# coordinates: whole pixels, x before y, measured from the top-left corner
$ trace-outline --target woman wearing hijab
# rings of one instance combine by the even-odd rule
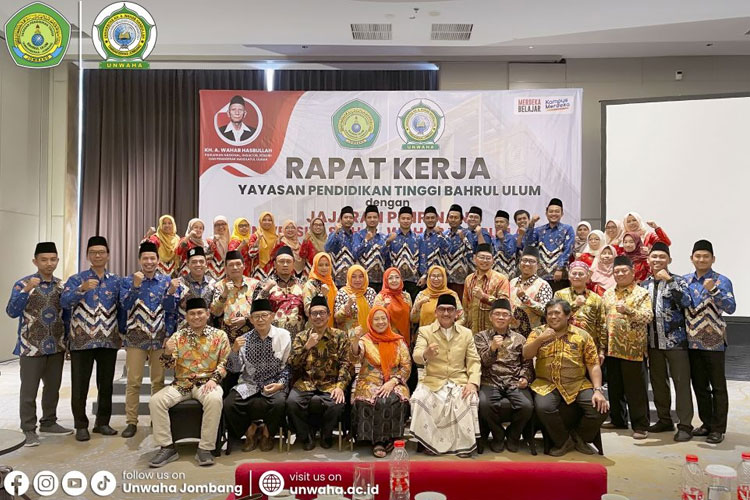
[[[617,255],[618,251],[614,245],[606,245],[595,259],[591,267],[592,272],[588,286],[593,291],[602,296],[606,290],[615,286],[616,284],[614,277],[614,259]]]
[[[210,251],[207,254],[207,273],[217,282],[223,280],[226,274],[225,265],[225,259],[229,244],[230,238],[228,222],[227,218],[222,215],[214,217],[213,226],[213,237],[206,240]]]
[[[628,212],[623,222],[625,233],[636,233],[640,236],[644,249],[646,255],[655,242],[660,241],[670,247],[671,241],[664,231],[653,221],[644,222],[641,216],[636,212]]]
[[[177,247],[176,252],[181,262],[181,266],[179,274],[182,276],[187,275],[189,272],[187,265],[188,251],[193,248],[200,246],[206,250],[208,246],[203,237],[205,226],[204,222],[198,218],[194,218],[189,221],[185,235],[185,237],[181,238]]]
[[[598,255],[600,251],[605,245],[605,234],[599,230],[594,230],[589,233],[587,240],[587,244],[578,260],[585,262],[590,268],[593,264],[593,261]]]
[[[586,221],[582,221],[576,226],[576,230],[574,244],[574,251],[571,257],[571,261],[576,260],[585,250],[588,240],[587,241],[588,236],[591,231],[591,224]]]
[[[633,233],[627,232],[623,238],[623,254],[629,257],[633,264],[633,268],[635,275],[635,282],[639,283],[647,279],[650,273],[650,268],[647,261],[647,255],[644,251],[642,243],[638,233]]]
[[[397,334],[402,336],[409,347],[410,345],[410,333],[411,325],[410,316],[412,305],[411,297],[403,289],[404,284],[398,269],[394,267],[386,269],[383,275],[383,283],[382,288],[375,299],[374,305],[385,307],[391,320],[391,329]]]
[[[300,255],[307,260],[305,275],[309,275],[313,262],[314,257],[319,253],[325,252],[325,244],[327,239],[327,235],[324,221],[321,217],[316,217],[311,221],[309,229],[303,240]]]
[[[356,440],[372,442],[373,455],[378,458],[384,458],[393,447],[393,440],[403,437],[405,420],[408,410],[410,393],[406,385],[411,372],[411,358],[404,338],[391,330],[392,321],[385,307],[375,306],[370,311],[367,317],[367,327],[356,326],[351,345],[352,355],[361,365],[355,384],[353,395],[352,429]]]
[[[243,274],[248,277],[251,277],[252,270],[250,258],[248,254],[250,246],[251,228],[249,220],[244,217],[236,218],[233,224],[233,230],[228,247],[228,251],[239,251],[243,257],[244,265],[244,269]]]
[[[447,287],[447,274],[444,268],[440,266],[434,265],[428,269],[427,278],[427,288],[419,292],[414,302],[411,313],[411,321],[419,324],[419,327],[430,325],[436,321],[435,311],[439,296],[443,294],[450,294],[455,297],[457,305],[458,318],[455,324],[464,325],[463,309],[460,298],[457,293]]]
[[[624,228],[622,222],[614,219],[609,219],[605,225],[605,243],[608,245],[613,245],[619,254],[621,251],[622,238],[624,235]]]
[[[286,220],[282,225],[282,234],[271,253],[274,259],[278,250],[283,246],[287,246],[292,250],[294,262],[294,275],[301,280],[306,280],[309,272],[307,259],[303,252],[305,248],[304,244],[300,240],[298,234],[298,226],[291,220]]]
[[[260,214],[258,230],[250,236],[248,243],[248,255],[251,272],[251,276],[259,280],[265,279],[273,269],[273,251],[279,238],[277,234],[275,221],[272,214],[266,211]]]
[[[314,256],[312,267],[307,280],[303,288],[303,304],[305,315],[309,318],[312,299],[318,295],[326,296],[329,310],[333,311],[335,306],[335,301],[338,291],[333,280],[333,266],[331,257],[328,253],[322,252]],[[329,315],[329,326],[333,328],[334,324],[333,315]]]
[[[368,286],[369,281],[365,269],[359,265],[352,265],[347,272],[347,284],[337,291],[334,309],[334,318],[336,327],[347,332],[351,335],[357,325],[367,329],[367,318],[376,296],[376,292]]]
[[[157,245],[159,258],[158,267],[159,272],[172,277],[177,277],[179,268],[179,257],[176,252],[180,239],[176,233],[176,224],[174,218],[170,215],[164,215],[159,218],[158,225],[158,229],[151,227],[145,236],[142,242],[148,240]]]

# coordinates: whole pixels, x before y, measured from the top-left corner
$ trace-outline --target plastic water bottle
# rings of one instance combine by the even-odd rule
[[[686,455],[685,462],[682,473],[683,478],[682,485],[682,500],[704,500],[705,496],[705,478],[702,470],[698,463],[698,457],[695,455]]]
[[[738,485],[737,492],[737,500],[750,500],[750,453],[745,451],[742,455],[742,460],[737,469],[737,481]]]
[[[402,439],[394,442],[394,449],[390,464],[390,500],[410,500],[409,477],[409,456],[405,449],[405,443]]]

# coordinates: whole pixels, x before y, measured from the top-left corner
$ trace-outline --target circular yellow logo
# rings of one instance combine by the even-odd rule
[[[50,15],[43,13],[32,13],[22,17],[13,31],[13,44],[21,52],[24,59],[32,63],[38,63],[51,60],[60,50],[63,45],[63,33],[60,24]]]

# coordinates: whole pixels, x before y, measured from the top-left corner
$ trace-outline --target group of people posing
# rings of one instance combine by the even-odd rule
[[[677,442],[705,435],[709,443],[721,443],[726,432],[728,399],[724,367],[726,324],[722,316],[736,308],[730,279],[713,271],[714,255],[710,241],[696,241],[691,257],[696,271],[683,277],[669,272],[671,242],[663,230],[632,212],[622,221],[606,221],[605,232],[593,231],[586,221],[574,228],[562,222],[562,201],[552,198],[546,210],[546,225],[522,210],[514,214],[517,232],[511,234],[509,213],[497,211],[493,236],[481,226],[482,210],[473,206],[465,218],[461,206],[451,205],[443,231],[433,206],[423,212],[425,228],[418,237],[412,230],[413,213],[410,207],[400,208],[398,232],[379,233],[380,214],[375,206],[367,207],[360,219],[367,227],[354,232],[355,214],[351,207],[341,208],[337,226],[327,233],[323,219],[314,219],[304,239],[293,221],[284,222],[279,235],[272,214],[262,213],[255,233],[246,218],[235,220],[231,236],[226,218],[216,217],[213,237],[204,239],[204,222],[191,219],[184,239],[176,236],[174,218],[164,215],[139,244],[139,270],[124,278],[108,271],[109,247],[104,236],[91,237],[86,248],[90,267],[63,282],[53,275],[58,262],[55,243],[38,243],[33,259],[38,271],[16,282],[6,312],[19,320],[17,353],[21,363],[20,415],[28,446],[38,445],[36,399],[39,384],[43,381],[41,433],[71,434],[57,423],[56,409],[65,353],[70,352],[76,440],[89,440],[86,400],[94,362],[97,366],[98,405],[93,433],[118,434],[110,427],[112,387],[117,349],[127,349],[126,426],[121,435],[129,439],[138,432],[138,401],[145,363],[149,362],[152,393],[149,404],[155,442],[161,447],[149,463],[156,468],[178,459],[170,431],[169,409],[185,399],[197,399],[203,406],[202,435],[195,460],[202,465],[211,465],[221,418],[232,440],[245,438],[244,449],[270,450],[280,428],[290,428],[306,451],[314,448],[318,431],[322,448],[332,447],[334,429],[342,422],[356,440],[371,443],[374,456],[385,457],[407,426],[425,453],[470,456],[486,441],[492,451],[519,451],[521,434],[535,414],[554,444],[550,454],[559,457],[574,449],[587,454],[608,414],[611,428],[632,428],[634,439],[672,430],[670,376],[676,389]],[[651,426],[648,410],[647,376],[652,384],[658,420]],[[697,399],[701,425],[694,429],[691,384]],[[174,383],[164,386],[166,368],[174,368]]]

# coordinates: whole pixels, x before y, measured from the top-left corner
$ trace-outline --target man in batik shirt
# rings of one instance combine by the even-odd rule
[[[471,273],[472,266],[471,262],[474,250],[467,236],[467,230],[462,226],[463,218],[462,206],[455,204],[450,207],[448,212],[447,221],[450,227],[442,234],[448,242],[448,249],[443,258],[448,280],[448,287],[455,292],[460,298],[463,294],[465,278]]]
[[[387,259],[388,253],[385,245],[386,241],[386,236],[377,230],[380,219],[380,214],[377,206],[373,205],[368,205],[365,210],[365,228],[354,234],[354,249],[355,261],[361,265],[367,272],[369,282],[369,286],[379,292],[382,286],[384,271],[389,267]]]
[[[654,318],[648,326],[648,351],[649,373],[658,419],[656,423],[650,427],[649,432],[666,432],[675,430],[671,414],[671,395],[669,375],[674,383],[676,398],[676,411],[679,422],[674,440],[680,442],[689,441],[692,437],[692,420],[694,412],[690,379],[690,363],[687,348],[687,338],[685,326],[685,310],[690,304],[687,282],[681,277],[670,272],[667,267],[671,262],[669,246],[659,240],[650,248],[648,260],[651,270],[651,276],[640,285],[649,292]]]
[[[283,246],[278,249],[274,263],[274,271],[264,280],[260,283],[255,292],[255,298],[269,299],[274,312],[273,325],[288,331],[293,338],[304,328],[306,320],[304,315],[303,288],[301,280],[294,273],[294,257],[291,247]]]
[[[647,386],[645,381],[643,360],[647,349],[647,326],[654,318],[648,291],[636,284],[632,261],[625,255],[614,258],[614,275],[616,286],[606,291],[603,296],[606,318],[605,326],[606,334],[600,346],[606,356],[609,398],[612,403],[611,419],[613,427],[627,427],[626,415],[629,410],[634,439],[644,439],[648,436],[649,422]],[[624,395],[626,400],[627,411],[620,406]]]
[[[557,289],[565,287],[563,281],[566,269],[574,248],[575,234],[574,229],[570,225],[560,222],[563,215],[563,205],[561,200],[557,198],[552,198],[549,203],[546,212],[548,223],[538,227],[529,228],[526,238],[527,245],[536,245],[540,252],[540,267],[539,274],[543,279],[556,283]]]
[[[538,277],[539,252],[535,247],[527,246],[524,250],[519,261],[520,275],[510,281],[510,297],[514,312],[514,320],[513,325],[514,329],[526,337],[532,330],[542,324],[546,304],[552,299],[553,293],[549,283]]]
[[[386,242],[386,246],[388,250],[388,259],[391,266],[397,268],[401,275],[404,285],[404,290],[409,294],[413,301],[419,291],[417,284],[421,277],[420,270],[420,243],[415,233],[411,230],[411,226],[413,219],[413,212],[411,208],[407,206],[399,209],[399,230],[390,234]]]
[[[6,309],[8,316],[19,319],[18,338],[13,354],[19,356],[21,385],[20,390],[20,412],[21,428],[26,438],[25,446],[32,447],[40,444],[36,430],[37,420],[36,405],[39,383],[43,381],[42,404],[42,417],[39,421],[39,429],[42,434],[59,435],[70,435],[73,431],[58,425],[56,412],[63,369],[68,315],[61,307],[60,300],[63,289],[62,280],[53,276],[59,262],[56,246],[53,242],[41,242],[36,245],[33,262],[37,269],[36,273],[22,278],[15,283]]]
[[[477,247],[474,259],[477,271],[469,275],[466,279],[462,303],[466,320],[464,326],[471,329],[475,334],[491,327],[490,316],[491,306],[496,299],[503,298],[509,298],[510,292],[510,287],[507,277],[492,269],[493,261],[492,246],[488,243],[481,243]]]
[[[693,436],[707,436],[707,443],[718,444],[723,441],[726,430],[729,404],[725,370],[726,336],[726,323],[722,315],[735,313],[736,305],[732,283],[729,278],[716,272],[712,268],[715,258],[712,243],[707,240],[699,240],[694,245],[691,259],[696,271],[685,276],[689,289],[691,303],[686,312],[686,320],[692,384],[696,395],[699,416],[703,425],[693,431]]]
[[[476,334],[474,338],[476,347],[482,366],[482,375],[479,393],[479,410],[481,421],[491,430],[493,438],[489,445],[493,452],[502,452],[507,434],[507,449],[511,452],[518,452],[521,432],[533,415],[533,397],[528,387],[533,378],[533,364],[528,360],[524,360],[522,351],[526,340],[524,336],[511,330],[509,326],[512,319],[511,305],[506,297],[493,302],[490,316],[493,327]],[[511,403],[512,419],[508,428],[504,430],[500,416],[502,399],[506,399]]]
[[[210,305],[215,293],[216,282],[211,278],[207,272],[207,262],[204,248],[199,245],[188,250],[187,259],[188,274],[181,277],[179,286],[176,293],[177,307],[177,314],[168,316],[167,332],[171,333],[185,327],[185,306],[188,299],[198,297],[202,298]]]
[[[494,254],[494,270],[505,275],[510,279],[514,278],[518,273],[517,257],[518,249],[516,237],[509,232],[509,213],[503,210],[498,210],[495,216],[495,235],[492,239],[493,250]]]
[[[339,222],[336,226],[335,231],[330,234],[325,244],[325,251],[330,255],[333,260],[333,275],[336,286],[340,288],[346,285],[346,277],[348,269],[356,263],[354,233],[352,228],[355,220],[354,212],[351,206],[346,206],[341,209]]]
[[[571,323],[589,333],[597,346],[598,353],[604,334],[605,313],[601,297],[587,288],[587,284],[590,274],[590,268],[585,262],[575,261],[569,265],[569,278],[571,286],[555,292],[554,297],[567,301],[571,306],[572,312]]]
[[[331,312],[325,297],[319,294],[313,298],[309,309],[311,328],[300,332],[293,341],[290,361],[296,381],[287,399],[287,412],[298,439],[303,443],[303,448],[307,451],[315,448],[315,437],[309,424],[309,405],[314,398],[319,400],[323,407],[321,437],[321,447],[328,449],[334,444],[332,434],[346,406],[345,392],[354,374],[354,368],[351,360],[349,336],[341,330],[329,327],[328,323]]]
[[[427,272],[432,266],[436,265],[445,268],[445,257],[449,252],[449,241],[442,233],[442,229],[437,226],[438,220],[437,210],[432,205],[425,209],[423,217],[425,228],[424,232],[419,236],[420,256],[419,270],[420,278],[418,285],[421,289],[426,285],[427,279]]]
[[[602,375],[595,343],[589,334],[569,322],[571,313],[570,304],[561,299],[552,299],[546,306],[546,326],[539,326],[531,332],[523,349],[524,358],[528,360],[536,359],[535,369],[536,377],[531,386],[534,396],[536,414],[548,432],[554,444],[550,456],[560,457],[575,449],[583,454],[592,455],[596,452],[589,445],[596,437],[609,409],[609,404],[603,394]],[[584,414],[573,432],[567,428],[560,412],[572,405],[576,405]]]

